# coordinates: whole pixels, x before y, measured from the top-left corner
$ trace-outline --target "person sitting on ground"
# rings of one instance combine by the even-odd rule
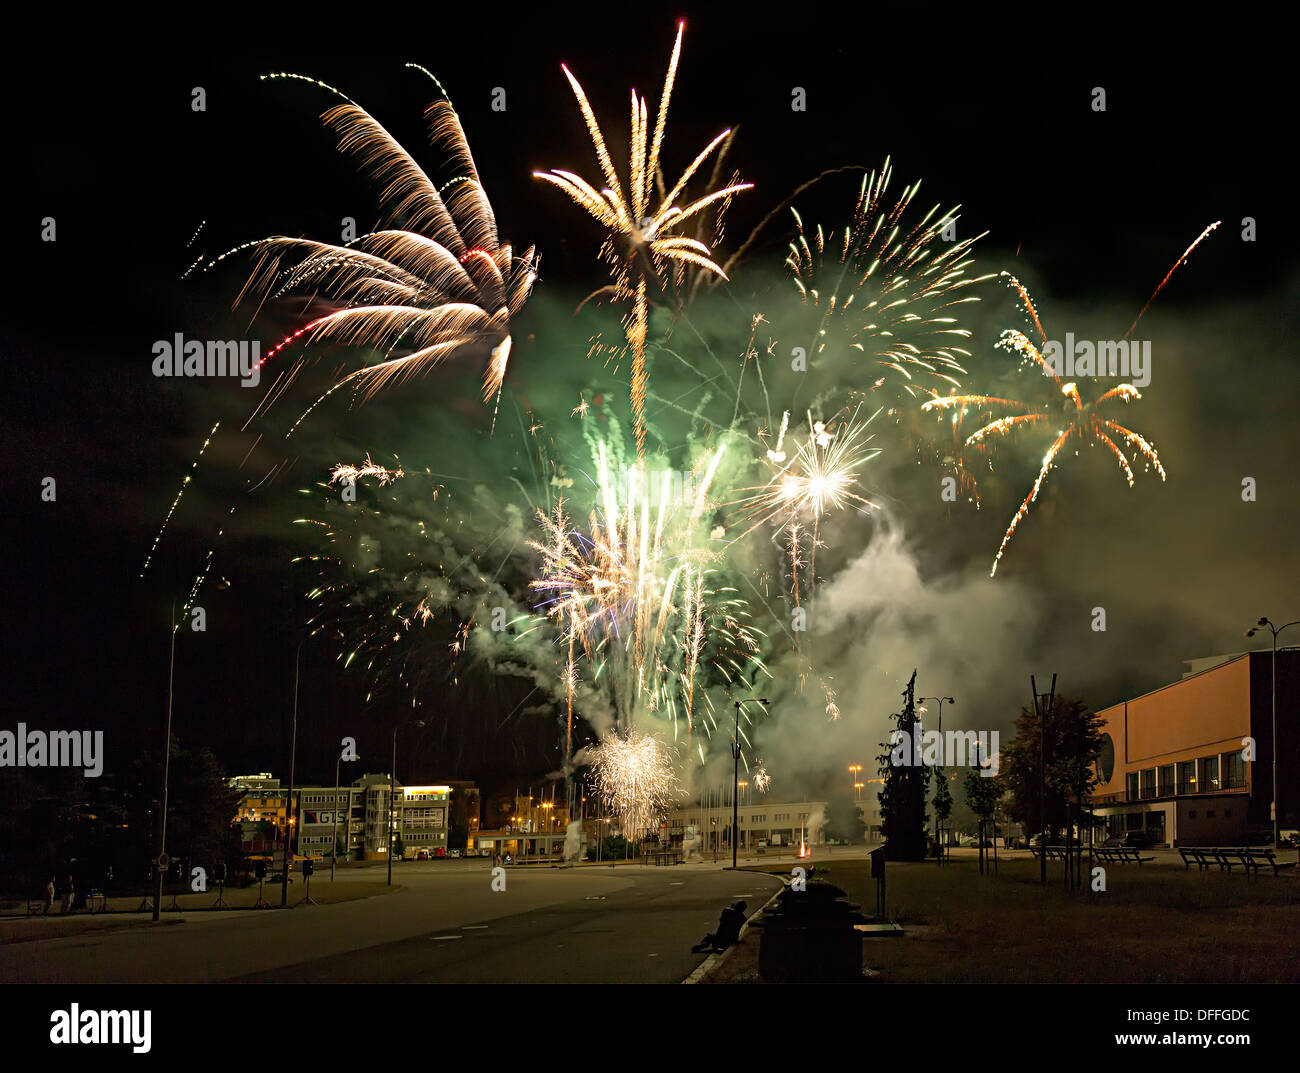
[[[707,951],[714,953],[725,950],[738,941],[740,930],[745,921],[746,902],[738,901],[721,911],[717,932],[708,934],[692,948],[692,952],[697,953]]]

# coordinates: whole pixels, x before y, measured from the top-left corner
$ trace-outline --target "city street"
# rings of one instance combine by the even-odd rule
[[[398,866],[393,880],[405,889],[383,894],[384,869],[358,872],[376,885],[376,897],[332,905],[302,906],[291,910],[171,913],[164,920],[184,919],[183,925],[131,927],[114,932],[8,944],[0,948],[0,982],[198,982],[221,981],[508,982],[679,982],[705,959],[690,948],[716,925],[722,907],[740,897],[753,914],[781,885],[775,877],[746,872],[732,873],[714,865],[586,867],[570,868],[526,867],[506,869],[506,891],[493,892],[487,861],[409,862]]]

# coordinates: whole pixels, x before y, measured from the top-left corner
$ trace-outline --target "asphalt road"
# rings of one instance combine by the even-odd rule
[[[0,982],[185,982],[240,981],[367,982],[678,983],[705,958],[689,949],[715,926],[722,907],[742,897],[752,915],[779,887],[777,878],[749,872],[731,873],[712,866],[507,869],[505,891],[494,892],[485,862],[432,862],[400,865],[395,878],[406,890],[335,905],[301,906],[292,910],[178,914],[184,922],[0,946]],[[373,877],[378,891],[384,878],[377,868]]]

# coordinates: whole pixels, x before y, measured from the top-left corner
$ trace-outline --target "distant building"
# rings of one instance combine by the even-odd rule
[[[388,774],[365,774],[348,786],[305,786],[294,790],[294,815],[295,853],[329,860],[337,846],[340,860],[384,860],[400,842],[402,857],[409,859],[426,854],[432,858],[447,854],[451,784],[411,785],[395,782],[390,829]],[[286,793],[270,775],[239,778],[256,780],[256,788],[247,788],[237,807],[236,821],[244,827],[244,847],[248,853],[271,852],[284,847],[279,838],[268,842],[262,835],[266,821],[283,831],[288,803]],[[472,783],[456,784],[467,797],[467,805],[478,803],[478,790]],[[477,811],[468,811],[471,831],[478,827]]]
[[[1188,661],[1191,669],[1181,680],[1098,712],[1106,726],[1103,750],[1097,764],[1099,783],[1090,800],[1097,815],[1105,818],[1110,836],[1140,831],[1165,845],[1204,845],[1270,839],[1273,771],[1272,651]],[[1277,706],[1279,817],[1282,831],[1295,830],[1300,819],[1300,720],[1300,652],[1280,651],[1277,655]],[[1253,762],[1242,754],[1253,747]]]

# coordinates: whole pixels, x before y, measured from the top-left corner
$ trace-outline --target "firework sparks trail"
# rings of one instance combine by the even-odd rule
[[[1101,408],[1113,402],[1127,403],[1141,399],[1141,393],[1135,385],[1124,382],[1101,393],[1094,401],[1084,403],[1076,382],[1065,382],[1037,346],[1019,330],[1006,330],[1002,334],[997,347],[1017,353],[1023,362],[1049,378],[1065,399],[1063,412],[1057,400],[1038,406],[1010,399],[984,395],[953,395],[931,399],[922,406],[922,411],[960,408],[963,414],[970,408],[987,412],[994,406],[1018,412],[988,421],[965,440],[967,446],[980,445],[984,440],[1042,426],[1057,426],[1053,439],[1045,454],[1035,481],[1010,522],[993,561],[989,577],[993,576],[1016,530],[1038,498],[1060,454],[1069,441],[1076,440],[1081,445],[1101,445],[1113,457],[1130,487],[1134,486],[1134,474],[1128,457],[1114,438],[1118,437],[1126,447],[1142,457],[1164,482],[1167,476],[1154,445],[1139,433],[1104,416]],[[1044,347],[1049,341],[1031,297],[1019,280],[1004,271],[1003,275],[1018,293]],[[1144,308],[1144,313],[1178,267],[1185,262],[1193,250],[1218,226],[1218,221],[1206,228],[1169,270]],[[1125,338],[1142,318],[1140,313]]]
[[[337,133],[339,151],[359,157],[363,169],[383,185],[381,197],[392,221],[403,220],[405,229],[392,226],[341,244],[278,236],[244,244],[215,259],[208,268],[238,253],[254,253],[259,260],[243,292],[278,297],[297,291],[335,307],[289,334],[263,356],[259,368],[293,342],[336,343],[380,351],[384,359],[344,375],[312,407],[346,384],[360,389],[365,397],[460,355],[487,353],[482,392],[485,401],[500,397],[512,348],[510,325],[528,297],[537,275],[537,256],[531,247],[521,257],[499,240],[495,216],[479,178],[458,116],[445,94],[426,108],[431,144],[453,161],[459,173],[440,189],[382,125],[333,86],[300,75],[276,72],[263,79],[294,79],[323,87],[343,101],[323,114],[323,122]]]
[[[596,508],[585,531],[573,530],[561,504],[549,513],[537,512],[546,539],[529,544],[542,557],[542,572],[530,585],[541,599],[538,609],[559,626],[568,654],[564,672],[570,703],[579,680],[579,656],[591,668],[590,681],[609,690],[622,729],[631,728],[639,712],[656,712],[684,725],[688,740],[702,724],[709,731],[715,725],[709,681],[715,671],[727,684],[762,668],[760,634],[750,626],[747,606],[730,587],[717,585],[710,562],[717,555],[702,541],[699,524],[724,447],[717,448],[702,466],[703,474],[692,503],[685,494],[677,504],[668,470],[656,486],[641,462],[625,474],[628,490],[625,504],[619,505],[619,485],[602,442],[597,449]]]
[[[143,579],[148,571],[152,561],[170,521],[192,480],[192,472],[185,475],[168,511],[156,534],[138,577]],[[191,471],[196,469],[200,460],[221,425],[219,420],[212,427],[191,464]]]
[[[632,304],[625,321],[627,343],[633,359],[631,397],[638,454],[644,457],[646,389],[645,346],[648,324],[648,278],[663,282],[661,274],[668,268],[696,267],[726,279],[724,271],[714,262],[710,248],[699,240],[671,232],[713,204],[753,187],[747,183],[733,183],[679,207],[676,202],[691,178],[731,132],[726,130],[706,146],[666,192],[661,184],[658,204],[653,209],[656,181],[661,183],[660,154],[684,31],[684,21],[679,26],[651,136],[645,98],[632,91],[630,168],[625,192],[597,120],[581,85],[566,66],[561,67],[574,93],[593,144],[606,187],[599,191],[580,176],[565,170],[532,173],[537,178],[557,186],[605,229],[606,237],[601,256],[611,265],[616,299]]]
[[[338,463],[331,472],[330,483],[341,483],[371,477],[375,478],[381,486],[406,476],[400,467],[394,470],[372,462],[369,453],[360,466]]]
[[[1185,263],[1197,246],[1211,234],[1223,221],[1216,221],[1207,226],[1204,230],[1175,263],[1154,291],[1126,333],[1123,338],[1127,339],[1143,316],[1179,267]]]
[[[901,388],[909,397],[936,395],[936,386],[960,387],[956,375],[966,372],[961,363],[971,353],[957,343],[970,337],[970,331],[959,327],[953,310],[979,299],[965,290],[993,276],[968,277],[964,274],[973,265],[972,247],[983,235],[956,242],[943,241],[945,232],[957,222],[959,205],[941,214],[938,204],[913,225],[903,221],[921,183],[906,187],[891,208],[884,201],[893,170],[888,157],[880,171],[865,176],[850,223],[842,233],[826,234],[819,224],[810,234],[797,210],[792,210],[799,232],[785,261],[806,304],[822,310],[814,345],[816,354],[824,352],[833,323],[848,346],[896,374]]]
[[[592,773],[597,792],[609,809],[618,816],[625,837],[636,837],[658,829],[658,821],[680,796],[670,751],[651,735],[633,731],[625,735],[609,735],[592,748]]]

